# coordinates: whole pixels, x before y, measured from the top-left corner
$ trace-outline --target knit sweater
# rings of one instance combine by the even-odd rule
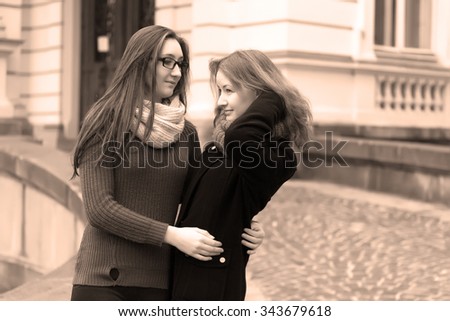
[[[163,243],[168,224],[173,226],[180,201],[189,163],[200,149],[197,131],[191,123],[187,121],[179,141],[164,149],[154,149],[138,141],[134,141],[125,148],[125,152],[110,147],[101,165],[96,162],[102,152],[101,140],[94,141],[84,153],[79,168],[83,199],[88,222],[83,235],[76,263],[73,284],[100,286],[134,286],[167,289],[169,284],[171,261],[169,245]]]

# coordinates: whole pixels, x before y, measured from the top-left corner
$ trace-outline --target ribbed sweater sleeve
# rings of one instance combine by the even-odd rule
[[[100,140],[90,145],[86,150],[84,154],[79,168],[83,199],[85,206],[88,221],[94,227],[128,240],[136,242],[161,246],[164,239],[168,224],[150,218],[135,212],[125,207],[117,202],[114,196],[115,185],[114,178],[114,169],[110,167],[106,167],[97,162],[102,152],[102,145]],[[145,195],[130,195],[130,197],[145,197]]]

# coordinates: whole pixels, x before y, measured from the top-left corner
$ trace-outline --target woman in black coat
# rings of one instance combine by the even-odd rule
[[[309,139],[311,116],[308,103],[286,79],[268,57],[260,51],[252,50],[235,52],[224,58],[211,61],[210,66],[212,87],[217,89],[217,103],[214,136],[214,142],[206,146],[199,163],[195,165],[184,194],[182,206],[177,222],[179,227],[196,226],[207,230],[222,242],[224,253],[207,261],[201,261],[186,255],[178,250],[175,254],[172,296],[174,300],[244,300],[246,291],[245,269],[248,261],[247,249],[241,244],[241,235],[243,228],[249,227],[253,217],[264,208],[282,184],[293,176],[297,167],[297,159],[292,145],[300,146]]]

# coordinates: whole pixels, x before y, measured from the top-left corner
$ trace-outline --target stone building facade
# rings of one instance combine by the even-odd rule
[[[199,124],[212,119],[212,103],[209,91],[207,62],[210,58],[227,54],[236,49],[254,48],[265,51],[311,101],[316,124],[390,129],[387,134],[409,136],[417,132],[408,129],[426,129],[422,135],[431,135],[429,130],[450,129],[449,85],[450,73],[450,3],[444,0],[213,0],[4,0],[0,2],[0,119],[24,118],[32,125],[34,136],[53,146],[61,138],[73,139],[77,134],[82,118],[89,106],[101,92],[111,75],[129,36],[140,26],[156,23],[171,27],[187,39],[192,51],[192,83],[190,97],[190,115]]]

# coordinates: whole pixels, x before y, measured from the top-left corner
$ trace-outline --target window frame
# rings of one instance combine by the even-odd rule
[[[376,9],[376,2],[374,2],[374,24],[373,47],[376,52],[382,51],[388,53],[403,53],[409,55],[433,55],[433,40],[434,24],[432,20],[433,12],[435,4],[435,0],[429,0],[430,5],[429,10],[430,18],[428,19],[429,23],[429,48],[423,48],[407,47],[405,46],[406,38],[406,2],[410,0],[394,0],[395,8],[390,9],[395,11],[395,16],[392,23],[391,29],[394,34],[391,36],[394,38],[393,45],[385,44],[376,44],[376,37],[377,22]],[[388,24],[384,16],[383,29],[385,29]],[[382,0],[386,3],[392,0]],[[392,15],[388,16],[392,18]]]

